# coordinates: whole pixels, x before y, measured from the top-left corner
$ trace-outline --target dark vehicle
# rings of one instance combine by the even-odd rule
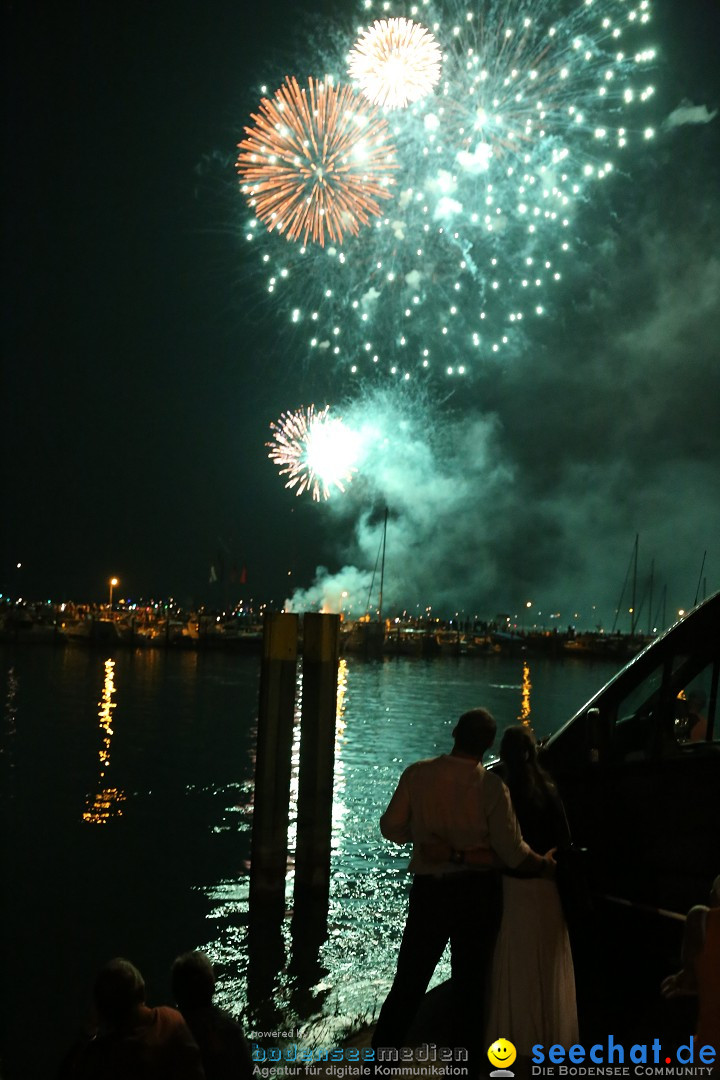
[[[716,715],[720,661],[720,596],[719,592],[693,610],[637,656],[545,744],[543,759],[561,787],[575,843],[586,849],[590,883],[596,894],[639,908],[685,913],[693,904],[705,901],[711,881],[720,873],[720,718]]]

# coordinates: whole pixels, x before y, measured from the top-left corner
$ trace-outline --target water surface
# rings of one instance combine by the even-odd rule
[[[89,988],[97,968],[112,955],[127,955],[143,970],[151,1003],[171,1002],[168,969],[178,952],[200,947],[213,956],[221,973],[219,1001],[243,1017],[249,1033],[280,1022],[306,1029],[308,1039],[378,1009],[392,976],[407,891],[407,852],[383,840],[376,825],[403,768],[413,760],[448,750],[457,715],[475,705],[487,705],[503,727],[526,718],[540,736],[558,727],[614,673],[617,666],[599,662],[492,657],[418,659],[402,658],[368,663],[351,658],[343,662],[337,736],[331,895],[326,940],[319,945],[304,931],[296,942],[289,917],[260,951],[262,978],[253,978],[248,1002],[248,880],[259,669],[258,659],[216,653],[119,651],[110,656],[76,647],[54,648],[0,648],[0,804],[2,811],[3,1062],[5,1080],[49,1076],[88,1014]],[[41,1047],[31,1015],[39,1005],[46,1019],[46,1036]]]

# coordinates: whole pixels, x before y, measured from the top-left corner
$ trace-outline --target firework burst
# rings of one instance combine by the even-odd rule
[[[357,470],[358,439],[355,433],[344,425],[341,418],[330,417],[330,407],[326,406],[318,413],[312,405],[289,413],[283,413],[278,421],[271,423],[270,428],[274,433],[273,440],[267,443],[270,459],[279,467],[280,475],[287,476],[286,488],[296,488],[296,496],[310,490],[314,500],[329,499],[333,488],[343,492]]]
[[[613,176],[615,157],[652,138],[653,130],[642,115],[653,95],[645,80],[655,54],[647,45],[650,0],[568,0],[560,12],[553,0],[488,0],[481,10],[469,10],[462,0],[398,0],[398,11],[420,16],[443,50],[443,75],[433,94],[387,116],[399,162],[395,198],[365,230],[324,247],[276,245],[251,222],[245,237],[263,250],[269,293],[275,293],[293,325],[303,333],[313,359],[360,377],[370,371],[404,381],[420,375],[460,377],[525,345],[532,321],[544,318],[573,268],[573,258],[588,250],[584,224],[592,224],[605,197],[593,191]],[[376,0],[364,0],[366,13],[380,6]],[[585,207],[593,200],[597,209],[589,219]]]
[[[349,56],[348,70],[350,77],[360,84],[363,93],[372,103],[388,109],[402,108],[427,96],[440,79],[442,54],[431,32],[412,20],[401,17],[379,20],[362,32]]]
[[[245,128],[247,136],[240,144],[237,166],[249,204],[268,230],[286,234],[290,240],[312,241],[324,247],[326,236],[340,244],[345,234],[357,235],[362,225],[369,225],[370,217],[380,215],[379,201],[390,198],[389,186],[394,182],[395,152],[388,126],[377,110],[348,86],[336,87],[326,81],[308,79],[308,89],[301,89],[295,77],[288,77],[272,99],[263,98],[253,128]]]

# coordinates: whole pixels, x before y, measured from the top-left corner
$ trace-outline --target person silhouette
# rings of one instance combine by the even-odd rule
[[[384,838],[398,844],[414,844],[409,869],[413,876],[407,916],[394,981],[380,1012],[371,1045],[378,1052],[402,1047],[436,966],[448,942],[451,949],[451,991],[456,1045],[468,1051],[469,1075],[477,1075],[480,1070],[482,1027],[478,1022],[478,999],[490,964],[501,913],[500,876],[491,864],[493,850],[505,864],[531,874],[553,874],[553,855],[537,856],[523,840],[505,786],[500,777],[484,769],[481,760],[494,741],[497,723],[487,709],[477,707],[461,715],[453,731],[454,744],[451,753],[411,764],[403,773],[379,825]]]
[[[574,968],[567,926],[556,880],[520,877],[507,869],[503,875],[503,914],[493,959],[489,1011],[486,1023],[486,1039],[490,1042],[502,1035],[511,1040],[522,1063],[527,1065],[533,1044],[570,1046],[577,1042],[579,1035]],[[517,725],[505,729],[500,746],[500,771],[507,785],[524,840],[537,850],[551,847],[559,849],[558,862],[562,865],[563,852],[569,845],[570,835],[563,806],[553,780],[539,762],[535,737],[527,726]]]
[[[139,970],[128,960],[118,957],[105,964],[96,977],[93,988],[93,998],[98,1023],[94,1035],[80,1047],[61,1075],[72,1080],[205,1080],[199,1049],[178,1010],[166,1006],[150,1007],[145,1003],[145,982]]]
[[[253,1075],[251,1052],[241,1026],[230,1014],[213,1003],[216,981],[215,971],[209,958],[200,951],[191,951],[178,956],[172,965],[171,980],[173,995],[180,1011],[199,1047],[207,1080],[249,1080]]]

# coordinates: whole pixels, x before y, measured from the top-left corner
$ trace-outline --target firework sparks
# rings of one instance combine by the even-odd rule
[[[267,443],[270,459],[280,467],[280,474],[288,477],[286,488],[296,488],[296,496],[310,490],[314,500],[329,499],[333,488],[343,492],[357,470],[358,436],[345,426],[340,418],[330,417],[330,406],[325,406],[319,413],[312,405],[290,413],[283,413],[278,421],[271,423],[270,428],[274,432],[273,441]]]
[[[307,89],[301,89],[295,77],[288,77],[272,99],[262,98],[259,113],[251,115],[256,126],[245,129],[247,136],[240,144],[237,166],[250,207],[269,230],[285,233],[290,240],[312,241],[324,247],[326,235],[334,242],[342,242],[345,233],[357,235],[361,227],[380,214],[379,200],[388,200],[396,164],[390,129],[376,109],[348,86],[339,87],[310,78]]]
[[[280,245],[252,220],[245,236],[260,249],[267,271],[267,287],[305,339],[310,353],[318,362],[344,366],[349,375],[364,377],[368,370],[404,382],[418,375],[461,377],[524,346],[532,323],[545,318],[577,258],[585,258],[589,242],[582,230],[594,224],[585,207],[605,205],[592,191],[613,176],[616,158],[653,137],[647,114],[654,92],[645,80],[655,54],[646,42],[651,0],[574,0],[559,10],[553,0],[488,0],[481,11],[469,10],[463,0],[422,0],[423,19],[443,51],[443,77],[432,95],[386,115],[401,166],[395,197],[371,226],[342,242],[318,246]],[[416,0],[396,0],[401,13],[414,14]],[[363,0],[366,11],[382,7],[378,0]]]
[[[419,24],[403,17],[377,20],[370,28],[363,31],[350,54],[348,69],[350,77],[358,81],[365,96],[374,104],[390,109],[402,108],[427,96],[440,79],[441,67],[441,50],[432,34]]]

